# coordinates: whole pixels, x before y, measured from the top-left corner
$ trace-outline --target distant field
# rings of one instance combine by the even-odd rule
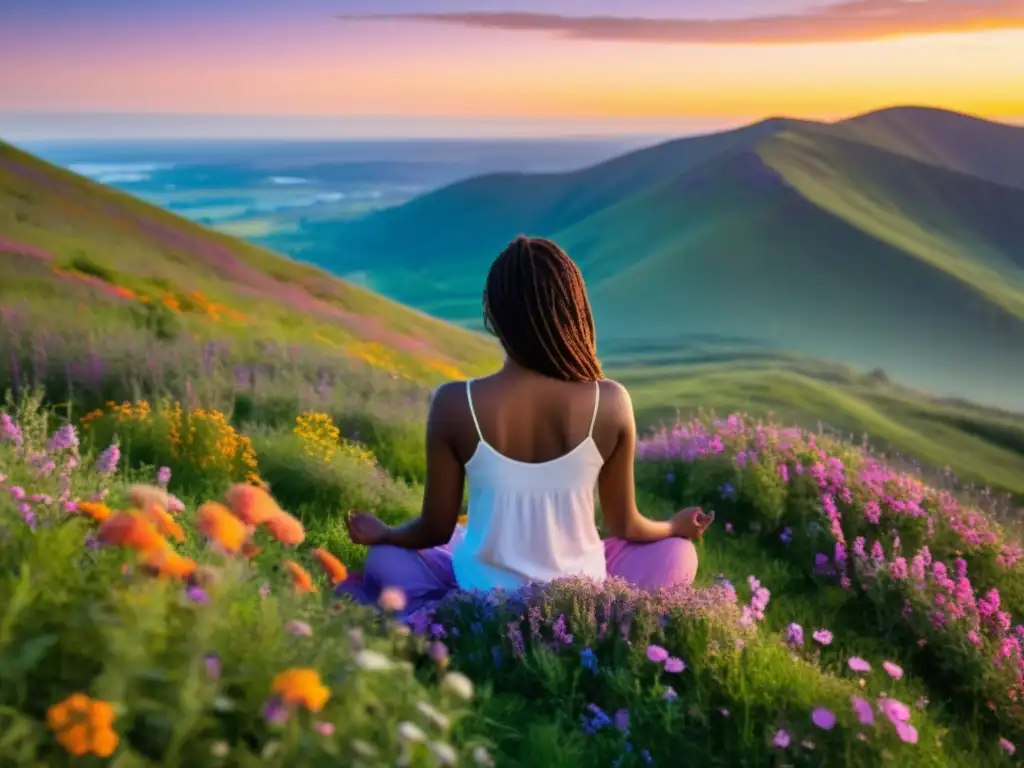
[[[739,412],[840,435],[856,442],[866,439],[875,449],[912,458],[930,470],[951,469],[961,480],[1011,491],[1024,503],[1024,415],[980,407],[964,402],[939,400],[890,382],[882,372],[870,373],[797,355],[731,344],[682,341],[630,350],[628,344],[610,345],[603,359],[607,371],[630,389],[639,422],[644,427],[705,411],[723,415]]]

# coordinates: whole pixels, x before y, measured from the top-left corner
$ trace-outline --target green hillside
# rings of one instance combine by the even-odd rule
[[[125,195],[61,170],[0,142],[0,306],[5,308],[5,323],[15,332],[2,334],[1,344],[47,361],[50,375],[68,345],[116,355],[117,348],[152,344],[152,355],[186,341],[217,341],[241,350],[274,343],[294,359],[300,349],[310,365],[325,359],[347,360],[396,378],[426,384],[487,369],[498,357],[493,341],[452,326],[337,279],[319,269],[291,261],[241,241],[214,232]],[[0,389],[12,382],[6,363],[0,378]]]
[[[1024,131],[949,113],[897,109],[834,126],[771,120],[735,132],[672,142],[572,174],[481,178],[455,185],[390,211],[332,227],[329,240],[337,255],[319,262],[340,273],[362,271],[374,288],[440,316],[476,326],[479,322],[479,290],[491,260],[510,237],[522,232],[553,237],[579,261],[591,287],[601,338],[655,339],[704,334],[734,337],[871,369],[881,367],[899,381],[946,396],[960,396],[1016,410],[1024,409],[1024,262],[1024,235],[1017,222],[1024,220],[1024,193],[964,170],[992,171],[977,144],[996,134],[1003,151],[1024,154]],[[955,137],[971,137],[957,155]],[[851,139],[871,134],[870,144]],[[930,150],[903,151],[910,144]]]
[[[931,471],[952,467],[961,480],[1007,490],[1024,500],[1024,415],[977,407],[961,401],[941,401],[889,381],[883,371],[865,372],[843,365],[718,339],[692,340],[668,339],[660,342],[636,343],[624,340],[605,344],[604,363],[630,391],[639,423],[648,425],[704,414],[750,413],[842,437],[858,443],[864,441],[891,456],[911,456]]]
[[[939,166],[959,171],[1010,186],[1024,187],[1024,153],[1020,128],[980,119],[957,113],[933,109],[905,107],[882,110],[856,117],[828,127],[829,132]]]
[[[753,150],[739,150],[733,135],[701,155],[666,144],[658,162],[646,161],[644,174],[631,174],[622,160],[609,188],[646,190],[564,229],[559,238],[580,258],[593,284],[607,369],[630,387],[643,428],[700,409],[768,414],[812,428],[821,422],[845,434],[867,434],[879,448],[913,454],[933,467],[952,466],[963,478],[1024,494],[1024,419],[963,403],[945,403],[828,360],[851,361],[902,377],[907,360],[923,375],[943,376],[951,388],[971,385],[976,369],[995,370],[988,358],[999,356],[1011,374],[1018,358],[998,346],[1015,343],[1013,335],[992,333],[979,343],[990,302],[960,282],[893,247],[885,246],[801,197]],[[208,230],[3,146],[0,156],[0,349],[0,391],[18,383],[44,384],[52,400],[89,408],[123,395],[193,397],[200,403],[275,422],[279,413],[312,407],[328,411],[357,435],[375,427],[359,414],[368,408],[379,422],[405,423],[422,411],[423,395],[436,381],[484,373],[500,359],[496,345],[486,337],[440,322],[321,272]],[[464,301],[466,317],[478,317],[481,277],[470,270],[422,270],[420,280],[446,275],[457,301]],[[914,339],[939,332],[961,364],[919,354]],[[646,188],[672,157],[691,170]],[[863,323],[846,331],[821,319],[859,314]],[[778,345],[796,340],[819,358],[779,351]],[[828,264],[807,243],[834,243]],[[988,376],[984,383],[996,397],[1001,378]],[[792,217],[801,221],[802,240],[792,239]],[[889,280],[871,281],[883,269]]]

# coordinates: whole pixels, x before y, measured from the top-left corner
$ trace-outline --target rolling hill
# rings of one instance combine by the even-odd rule
[[[110,391],[164,392],[178,398],[199,386],[228,391],[227,408],[240,392],[233,363],[245,359],[243,390],[254,386],[271,419],[279,398],[295,398],[347,413],[354,398],[380,406],[374,411],[401,421],[420,413],[404,391],[386,390],[394,377],[424,388],[441,380],[481,374],[499,361],[496,345],[486,337],[427,316],[320,271],[202,227],[0,144],[0,373],[0,392],[21,379],[57,378],[56,398],[103,402],[105,393],[89,391],[98,376],[115,376]],[[672,337],[671,326],[630,299],[632,281],[644,282],[644,269],[673,269],[669,252],[632,265],[629,254],[649,243],[670,245],[679,223],[673,200],[686,199],[695,223],[708,216],[707,231],[696,238],[757,225],[759,238],[780,237],[777,211],[812,212],[821,237],[849,237],[849,226],[800,197],[744,145],[752,140],[760,146],[781,127],[770,122],[710,141],[699,152],[680,143],[638,153],[645,160],[639,171],[620,160],[602,192],[591,169],[585,180],[548,177],[565,202],[563,222],[584,214],[586,226],[565,226],[565,240],[575,252],[598,234],[585,263],[603,306],[621,326],[621,333],[602,342],[608,368],[631,388],[641,428],[701,409],[773,414],[786,421],[813,428],[821,422],[846,434],[868,433],[877,447],[918,457],[930,467],[952,466],[962,478],[1024,495],[1024,417],[962,402],[945,402],[888,382],[879,372],[869,374],[752,341],[749,326],[736,322],[737,336]],[[807,301],[808,318],[845,298],[853,273],[835,276],[831,298],[804,291],[819,275],[811,252],[800,253],[812,276],[790,286],[753,260],[726,262],[719,277],[719,300],[738,312],[742,303],[730,298],[730,269],[762,269],[757,279],[794,302]],[[917,305],[892,293],[876,299],[877,333],[886,334],[886,301],[905,308]],[[764,308],[779,297],[751,291],[742,299]],[[700,326],[701,296],[693,296],[687,322]],[[668,286],[663,297],[648,287],[649,294],[674,303],[681,288]],[[616,296],[613,280],[597,279],[603,273],[621,276],[624,290]],[[333,392],[314,397],[323,379],[336,382]],[[466,281],[474,297],[467,304],[475,313],[480,285]],[[801,326],[778,323],[774,330],[781,338]],[[821,333],[824,352],[836,352],[835,339]],[[732,216],[715,220],[705,211],[732,210]],[[630,193],[636,198],[612,206],[605,202]],[[713,265],[702,267],[708,280],[715,275]],[[869,338],[861,346],[866,357],[872,349]],[[861,342],[840,335],[851,349]],[[852,295],[846,312],[860,306]]]
[[[327,224],[315,239],[329,245],[305,256],[338,273],[361,273],[372,288],[439,316],[473,326],[479,323],[479,294],[490,261],[508,240],[522,232],[555,238],[578,260],[591,288],[601,339],[662,339],[694,334],[746,338],[752,343],[885,371],[913,386],[948,396],[958,396],[1024,411],[1024,273],[1024,190],[1014,185],[1020,157],[1024,157],[1024,130],[939,111],[909,109],[882,112],[831,125],[772,119],[739,130],[666,143],[570,174],[528,176],[507,174],[474,178],[355,222]]]
[[[203,227],[44,162],[0,142],[0,305],[4,311],[0,344],[48,358],[63,354],[62,347],[80,345],[84,355],[97,346],[149,345],[149,354],[181,338],[230,343],[241,348],[273,343],[285,349],[302,347],[310,359],[360,359],[397,377],[427,384],[489,368],[498,359],[496,346],[490,339],[458,328],[333,277],[312,266],[300,264]],[[0,375],[0,390],[12,383],[6,363]]]

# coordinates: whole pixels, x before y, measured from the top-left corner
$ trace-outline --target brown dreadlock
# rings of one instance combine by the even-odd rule
[[[510,358],[519,365],[546,376],[567,381],[596,381],[602,379],[602,370],[596,354],[595,325],[583,278],[577,266],[561,248],[548,239],[517,237],[494,262],[488,274],[483,297],[484,321],[487,328],[498,337]]]

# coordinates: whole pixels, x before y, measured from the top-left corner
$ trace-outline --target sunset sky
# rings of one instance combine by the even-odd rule
[[[1007,121],[1024,122],[1024,0],[562,0],[126,0],[14,0],[0,14],[0,133],[64,132],[253,133],[280,135],[330,133],[381,135],[661,131],[735,124],[771,115],[836,118],[885,106],[911,104],[949,108]],[[52,113],[76,113],[56,125]]]

